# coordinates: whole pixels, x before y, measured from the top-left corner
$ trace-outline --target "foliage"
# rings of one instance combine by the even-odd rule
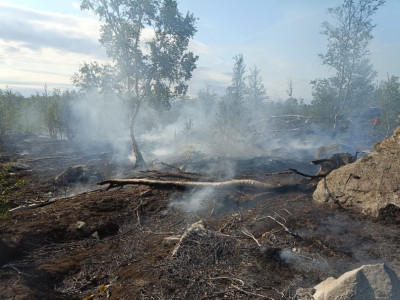
[[[8,210],[9,210],[11,206],[9,201],[12,195],[16,193],[16,190],[20,189],[24,182],[23,180],[19,180],[14,184],[10,183],[10,182],[7,176],[9,171],[11,167],[11,164],[7,164],[0,167],[0,220],[6,218]]]
[[[294,97],[294,83],[292,79],[288,79],[288,88],[286,91],[288,98],[282,103],[283,109],[282,107],[283,113],[283,114],[288,115],[308,115],[308,108],[306,104],[304,103],[304,99]]]
[[[67,91],[63,93],[56,89],[51,97],[46,96],[47,104],[44,116],[44,123],[47,129],[49,135],[51,139],[56,139],[58,134],[62,140],[64,134],[70,141],[74,138],[76,134],[76,129],[77,121],[75,117],[72,112],[71,106],[73,102],[77,96],[75,92]]]
[[[254,66],[248,70],[250,74],[247,76],[246,99],[248,108],[252,111],[255,118],[260,118],[263,116],[265,109],[265,103],[268,99],[268,98],[262,77],[260,74],[261,70],[256,67],[258,66]]]
[[[216,92],[211,89],[210,85],[206,84],[204,88],[199,90],[197,94],[197,100],[203,109],[204,113],[208,115],[212,112],[214,112],[215,107],[219,98],[219,97],[216,93]]]
[[[101,0],[83,0],[81,8],[93,11],[102,21],[100,42],[105,47],[107,55],[112,59],[113,65],[84,64],[73,78],[74,84],[84,89],[96,87],[102,91],[112,92],[128,105],[130,116],[130,135],[137,166],[144,166],[144,161],[134,136],[133,129],[134,121],[139,111],[141,104],[145,103],[157,110],[169,109],[171,99],[184,95],[187,91],[187,82],[191,77],[198,57],[188,50],[189,42],[196,31],[195,24],[195,19],[191,13],[182,16],[177,7],[177,2],[173,0],[117,0],[111,1]]]
[[[385,1],[383,0],[344,0],[342,4],[334,8],[329,8],[328,13],[336,20],[335,25],[325,21],[322,25],[323,29],[322,34],[326,35],[328,39],[327,53],[323,54],[319,54],[323,64],[335,70],[336,74],[327,80],[323,79],[317,79],[312,82],[314,91],[319,97],[314,101],[322,111],[321,120],[323,115],[329,118],[324,122],[330,122],[335,127],[342,114],[350,108],[356,108],[363,105],[362,100],[366,99],[366,93],[372,92],[372,81],[376,75],[367,57],[369,53],[368,47],[373,37],[371,32],[375,26],[372,22],[371,17]],[[322,106],[326,104],[333,109],[330,114]]]
[[[386,81],[382,81],[379,85],[376,92],[376,96],[382,109],[382,116],[381,121],[384,128],[385,128],[386,134],[392,134],[395,128],[400,125],[400,86],[399,77],[392,76]]]
[[[185,124],[184,122],[183,132],[186,138],[186,143],[188,143],[189,137],[191,135],[193,128],[193,126],[194,124],[192,119],[186,119]]]
[[[335,111],[336,99],[336,88],[332,82],[332,78],[328,79],[318,79],[311,82],[313,90],[312,95],[313,95],[313,99],[311,103],[311,115],[315,123],[330,125],[335,123],[335,115],[332,113]]]
[[[73,113],[72,108],[73,102],[77,100],[78,96],[76,92],[72,91],[62,91],[55,89],[52,95],[48,95],[46,86],[44,92],[40,94],[38,93],[29,97],[25,97],[11,90],[0,91],[0,134],[42,134],[46,132],[52,139],[65,136],[70,140],[74,138],[76,133],[77,120]]]
[[[216,138],[221,143],[234,144],[244,140],[246,133],[245,129],[247,116],[248,116],[244,102],[247,88],[245,82],[245,67],[243,55],[239,54],[234,57],[235,62],[234,64],[231,85],[227,87],[226,93],[218,104],[216,115],[216,121],[214,125]]]
[[[19,122],[21,114],[20,108],[23,104],[24,98],[21,94],[13,92],[13,91],[8,89],[4,91],[0,90],[0,134],[8,134],[17,132],[20,129]]]

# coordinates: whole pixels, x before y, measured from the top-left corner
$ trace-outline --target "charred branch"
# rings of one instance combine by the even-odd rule
[[[358,152],[354,155],[353,155],[349,153],[338,153],[331,156],[329,158],[316,160],[312,161],[312,164],[316,165],[320,165],[321,167],[317,174],[315,175],[325,175],[321,177],[324,177],[334,170],[339,168],[343,166],[354,162],[357,160],[357,156]]]
[[[323,174],[311,175],[303,173],[295,169],[291,168],[287,169],[289,170],[280,171],[282,172],[272,173],[266,173],[265,176],[281,175],[292,174],[296,174],[305,177],[313,179],[325,177],[328,174]]]

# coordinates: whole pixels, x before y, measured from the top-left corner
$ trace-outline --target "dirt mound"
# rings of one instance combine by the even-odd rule
[[[373,217],[384,218],[383,214],[398,214],[398,209],[400,205],[400,126],[394,132],[393,136],[375,145],[375,151],[355,162],[332,172],[327,177],[320,181],[313,195],[314,201],[321,203],[331,202],[345,209],[355,209]],[[397,222],[399,216],[392,219]]]

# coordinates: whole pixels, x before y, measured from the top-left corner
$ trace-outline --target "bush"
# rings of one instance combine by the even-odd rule
[[[379,85],[377,91],[377,98],[381,108],[382,108],[382,125],[387,136],[392,133],[396,127],[400,125],[400,86],[399,77],[392,76],[386,81],[382,81]]]

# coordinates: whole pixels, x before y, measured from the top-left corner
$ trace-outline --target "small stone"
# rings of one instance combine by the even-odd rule
[[[101,240],[100,239],[99,235],[97,231],[95,231],[92,235],[92,237],[96,238],[97,240]]]
[[[86,225],[86,223],[82,221],[77,221],[76,225],[77,227],[77,229],[81,229],[85,227]]]

